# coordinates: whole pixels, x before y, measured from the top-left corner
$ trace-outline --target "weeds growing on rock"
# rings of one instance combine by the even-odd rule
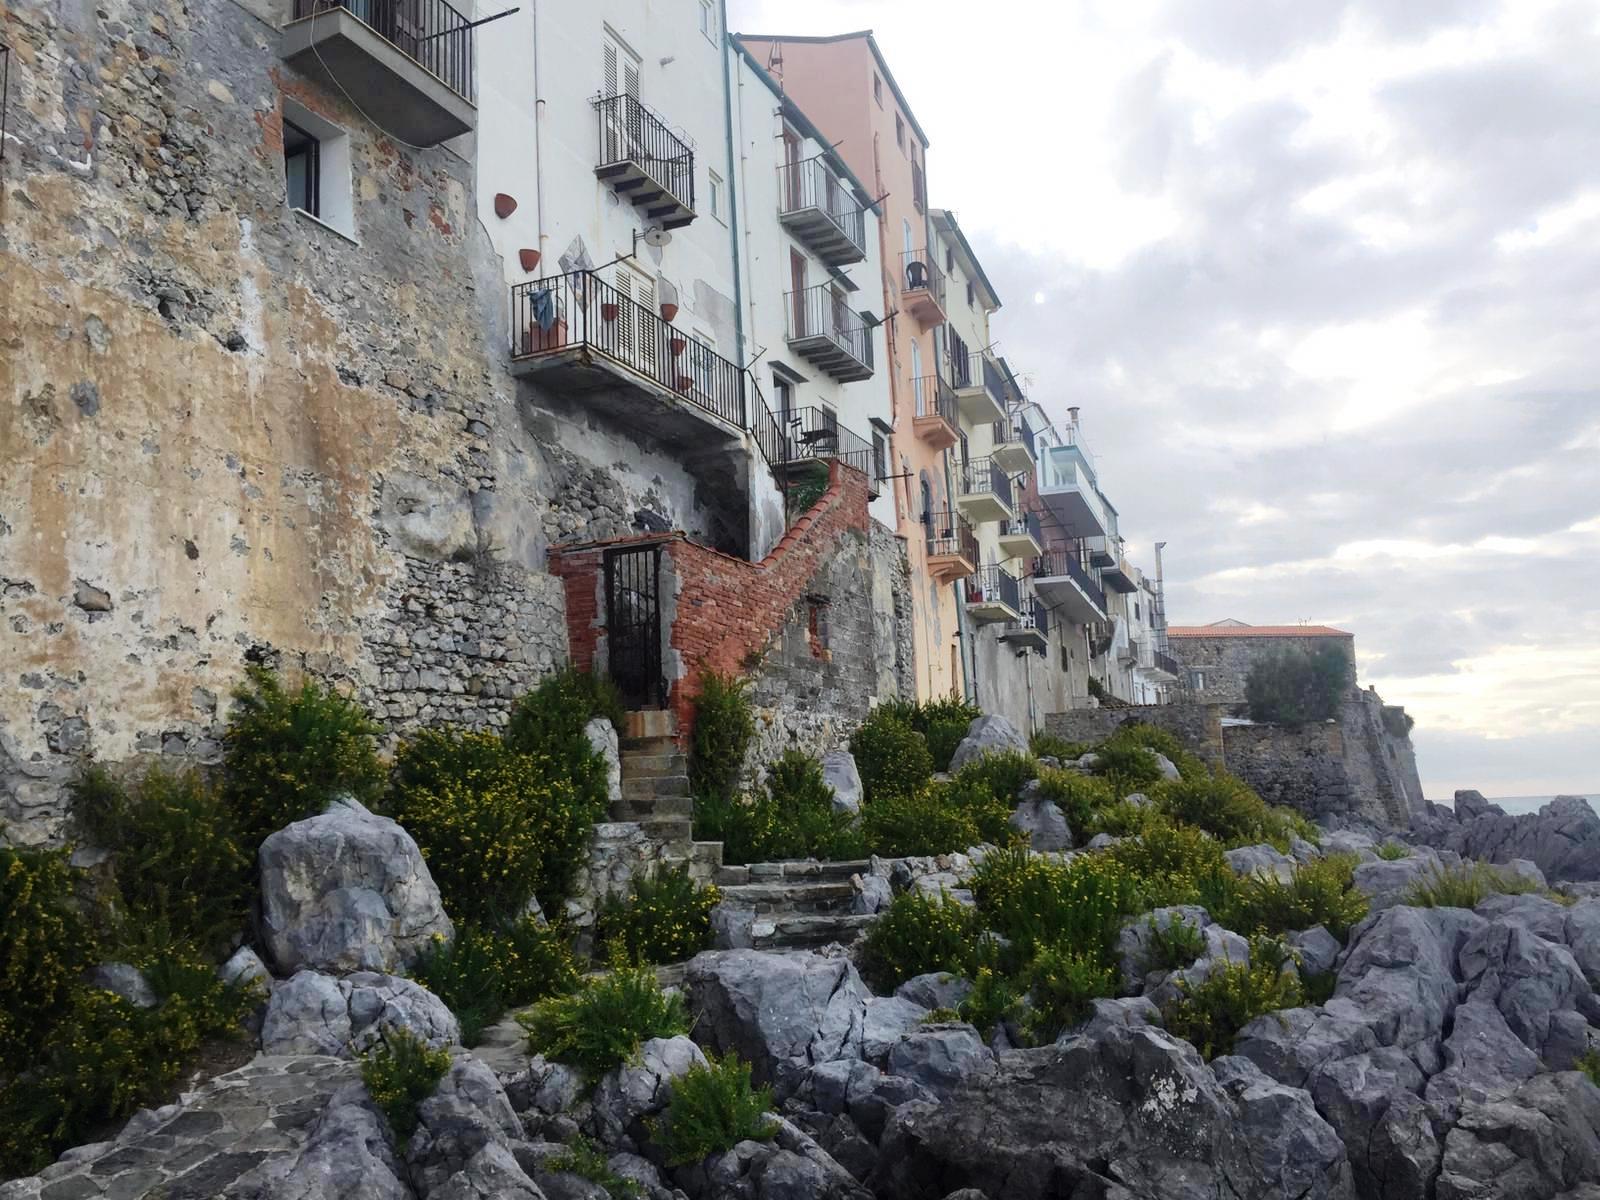
[[[1404,903],[1418,907],[1451,907],[1472,909],[1492,894],[1518,895],[1542,891],[1536,882],[1509,871],[1499,870],[1487,863],[1473,862],[1454,868],[1434,868],[1415,881],[1405,896]]]
[[[722,899],[717,887],[697,885],[689,876],[687,863],[673,867],[659,868],[654,874],[635,878],[627,896],[608,896],[596,918],[596,937],[603,945],[621,945],[628,961],[637,964],[673,963],[684,960],[709,946],[711,938],[710,912]]]
[[[416,1130],[420,1106],[430,1096],[452,1065],[449,1050],[431,1048],[421,1039],[403,1029],[396,1029],[361,1057],[361,1077],[370,1097],[383,1113],[402,1149]]]
[[[1250,963],[1218,963],[1202,983],[1182,986],[1182,995],[1163,1010],[1164,1025],[1169,1032],[1190,1042],[1207,1059],[1231,1052],[1237,1033],[1254,1018],[1304,1003],[1304,993],[1298,977],[1293,971],[1283,969],[1290,958],[1280,942],[1252,938]]]
[[[545,998],[516,1018],[527,1032],[530,1052],[575,1065],[593,1079],[628,1059],[645,1040],[687,1033],[690,1020],[682,997],[664,992],[650,967],[622,967],[586,981],[572,993]]]
[[[720,1059],[710,1055],[706,1066],[694,1066],[671,1082],[671,1096],[661,1118],[651,1124],[652,1137],[666,1152],[669,1165],[682,1166],[698,1162],[710,1155],[731,1149],[741,1141],[770,1141],[779,1127],[769,1114],[775,1105],[770,1088],[753,1088],[751,1066],[732,1054]]]
[[[944,971],[963,976],[969,970],[978,927],[976,910],[942,894],[935,898],[915,889],[896,897],[888,910],[871,926],[861,952],[861,970],[864,978],[879,991],[887,992],[908,979],[921,974]]]

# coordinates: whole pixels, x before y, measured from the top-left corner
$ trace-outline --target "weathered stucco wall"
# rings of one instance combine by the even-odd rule
[[[276,31],[230,2],[191,6],[171,0],[108,0],[96,6],[25,0],[9,5],[5,37],[13,45],[11,129],[0,207],[0,556],[0,820],[17,841],[51,839],[61,831],[60,784],[85,752],[110,761],[152,751],[212,757],[229,692],[250,660],[278,660],[342,679],[398,724],[447,718],[486,724],[566,652],[559,587],[541,569],[551,465],[522,427],[500,345],[499,272],[472,209],[470,165],[446,150],[411,151],[379,133],[345,102],[299,79],[275,57]],[[349,132],[356,242],[289,210],[284,199],[281,108],[285,95]]]

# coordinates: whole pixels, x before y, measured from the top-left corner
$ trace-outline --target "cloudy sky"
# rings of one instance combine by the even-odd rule
[[[1328,622],[1356,632],[1362,678],[1413,712],[1424,788],[1435,798],[1467,786],[1498,796],[1600,791],[1600,71],[1600,4],[1592,0],[994,0],[981,5],[927,0],[729,0],[735,31],[825,33],[872,28],[928,137],[931,199],[956,211],[1002,296],[998,345],[1055,417],[1078,403],[1106,488],[1141,561],[1164,539],[1171,621]]]

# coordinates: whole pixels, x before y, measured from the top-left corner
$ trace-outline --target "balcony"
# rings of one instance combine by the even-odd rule
[[[1082,624],[1106,620],[1106,602],[1103,590],[1093,577],[1079,549],[1051,549],[1038,556],[1032,564],[1031,576],[1035,593],[1051,606],[1060,609],[1073,623]]]
[[[1034,558],[1043,552],[1044,541],[1041,522],[1037,512],[1030,511],[1001,521],[998,542],[1000,552],[1008,558]]]
[[[585,270],[514,285],[511,294],[511,354],[513,374],[586,395],[592,406],[609,411],[641,432],[675,445],[704,446],[708,438],[736,439],[747,426],[745,371],[704,343],[684,333],[595,274]],[[762,440],[763,453],[775,464],[783,452],[770,435]]]
[[[473,31],[467,18],[443,0],[294,0],[292,19],[282,28],[279,56],[298,71],[346,94],[356,104],[381,116],[384,129],[415,146],[431,146],[473,130],[476,124]]]
[[[786,340],[791,349],[841,382],[868,380],[873,374],[872,330],[849,305],[845,293],[831,284],[823,284],[785,295]]]
[[[820,155],[800,162],[786,163],[779,167],[779,221],[830,266],[841,267],[861,261],[866,257],[866,225],[864,208]]]
[[[965,604],[968,615],[975,621],[982,623],[1002,621],[1014,623],[1020,620],[1022,604],[1018,580],[1002,567],[992,564],[981,568],[965,581]]]
[[[1009,476],[988,458],[977,458],[956,468],[957,507],[975,524],[1012,519],[1015,515],[1013,492]]]
[[[946,322],[945,297],[946,280],[931,253],[924,251],[905,251],[901,257],[901,306],[919,325],[924,332]]]
[[[1065,528],[1078,537],[1104,537],[1109,530],[1109,519],[1091,474],[1077,455],[1077,447],[1070,445],[1054,445],[1046,448],[1040,460],[1038,475],[1038,491],[1041,501],[1050,509]]]
[[[961,413],[972,425],[984,425],[1003,417],[1010,402],[1011,392],[1005,377],[987,354],[972,352],[960,354],[950,360],[950,381],[956,392],[956,402],[961,405]]]
[[[1138,590],[1138,584],[1132,567],[1119,549],[1113,556],[1113,562],[1101,569],[1101,580],[1106,587],[1123,594],[1130,594]]]
[[[1151,672],[1160,677],[1159,682],[1175,683],[1181,678],[1182,672],[1177,660],[1165,650],[1153,650]]]
[[[923,519],[926,537],[927,564],[930,575],[939,583],[948,583],[967,577],[976,571],[980,558],[978,543],[969,523],[959,513],[952,511],[926,513]]]
[[[960,441],[959,411],[953,390],[943,376],[933,375],[918,377],[912,380],[916,403],[914,426],[915,432],[937,450],[947,449]]]
[[[879,482],[875,476],[872,446],[858,435],[838,424],[837,415],[832,410],[810,406],[777,415],[783,431],[782,462],[791,474],[795,468],[811,462],[835,459],[863,473],[868,480],[869,494],[875,497],[879,491]]]
[[[623,198],[641,210],[646,222],[672,230],[694,221],[694,155],[692,149],[634,95],[620,94],[595,100],[598,136],[598,160],[594,172]]]
[[[1019,411],[993,423],[993,443],[990,454],[1006,471],[1017,474],[1033,471],[1037,464],[1037,450],[1034,432]]]
[[[1023,598],[1020,618],[1002,635],[1002,640],[1013,645],[1034,650],[1042,656],[1048,648],[1050,609],[1035,596],[1028,596]]]

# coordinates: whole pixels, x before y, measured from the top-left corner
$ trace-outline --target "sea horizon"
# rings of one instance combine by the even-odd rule
[[[1586,799],[1595,811],[1600,814],[1600,788],[1587,791],[1570,791],[1538,796],[1485,796],[1488,801],[1499,806],[1506,812],[1513,815],[1536,812],[1559,795],[1575,795]],[[1433,801],[1453,808],[1453,799]]]

